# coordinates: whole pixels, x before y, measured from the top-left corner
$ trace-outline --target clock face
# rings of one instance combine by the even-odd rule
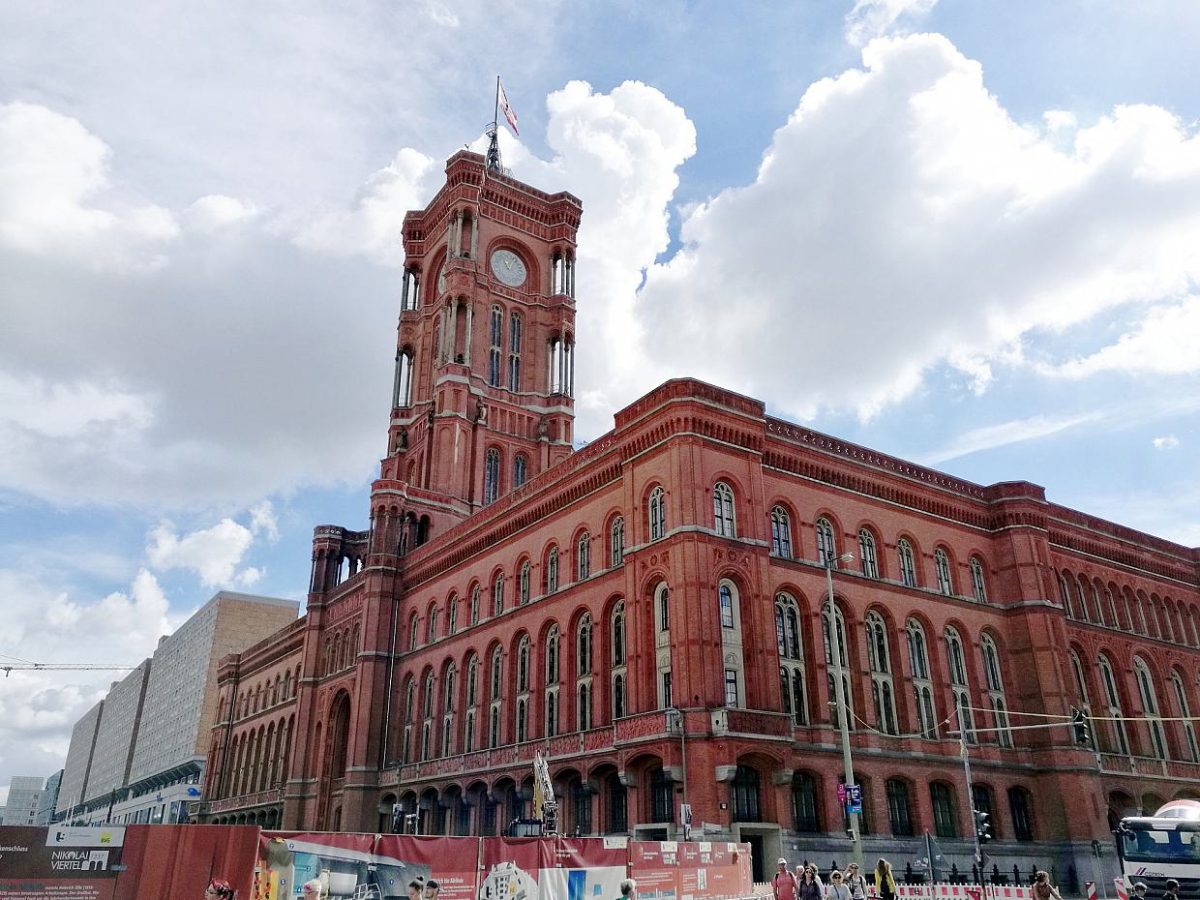
[[[525,282],[527,275],[526,267],[520,258],[510,250],[500,249],[492,254],[490,263],[493,274],[503,283],[512,287],[518,287]]]

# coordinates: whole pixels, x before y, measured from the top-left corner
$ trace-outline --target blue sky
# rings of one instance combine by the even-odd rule
[[[1200,53],[1200,7],[1188,0],[981,3],[976,0],[864,0],[860,2],[368,2],[335,11],[315,2],[168,4],[133,1],[105,8],[58,2],[0,8],[0,547],[0,599],[6,605],[0,655],[43,662],[137,663],[171,629],[221,587],[302,599],[314,524],[365,527],[366,489],[385,445],[404,211],[429,200],[450,152],[479,142],[499,72],[520,118],[521,139],[505,135],[505,161],[521,179],[582,197],[578,437],[590,440],[611,426],[611,413],[669,376],[694,375],[764,399],[773,413],[980,483],[1024,479],[1045,485],[1052,500],[1193,546],[1200,545],[1200,299],[1200,103],[1190,73]],[[113,673],[13,675],[0,681],[0,787],[14,774],[48,774],[63,761],[72,722],[102,695]]]

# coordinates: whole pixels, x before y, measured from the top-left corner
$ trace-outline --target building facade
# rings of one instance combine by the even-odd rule
[[[38,814],[34,824],[38,826],[47,826],[53,822],[64,769],[60,769],[47,778],[41,796]]]
[[[198,799],[208,737],[216,716],[216,672],[220,659],[274,633],[297,619],[298,602],[225,591],[214,596],[172,634],[162,637],[153,655],[119,682],[115,682],[105,698],[74,727],[57,808],[58,818],[80,823],[186,821],[187,804]]]
[[[905,860],[928,830],[951,853],[969,854],[973,808],[990,814],[996,839],[988,851],[1004,864],[1074,865],[1087,874],[1093,839],[1108,843],[1113,818],[1179,796],[1199,796],[1200,753],[1190,715],[1200,702],[1200,552],[1053,504],[1030,482],[977,485],[768,416],[761,402],[693,380],[671,380],[616,414],[614,430],[572,453],[575,236],[582,208],[570,194],[548,195],[487,168],[482,158],[464,151],[448,160],[446,183],[427,208],[405,218],[406,259],[387,455],[371,493],[368,529],[316,528],[307,616],[221,667],[219,720],[211,732],[203,820],[310,829],[388,831],[408,815],[422,834],[494,834],[533,811],[532,759],[539,751],[549,762],[564,832],[678,838],[685,803],[696,835],[750,841],[756,859],[843,858],[849,853],[837,791],[843,772],[835,684],[844,685],[856,784],[862,785],[864,848]],[[1090,744],[1078,744],[1069,724],[1073,707],[1092,715]],[[974,772],[968,789],[960,752],[960,732]]]
[[[13,776],[11,779],[6,804],[0,811],[0,824],[11,826],[32,826],[37,824],[37,817],[42,805],[44,781],[41,777],[31,776]]]

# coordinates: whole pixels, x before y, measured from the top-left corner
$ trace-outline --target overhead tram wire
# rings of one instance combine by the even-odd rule
[[[138,667],[135,665],[114,665],[81,663],[77,664],[61,663],[41,663],[24,661],[20,663],[0,663],[0,668],[7,678],[13,671],[131,671]],[[17,659],[4,654],[0,655],[8,658]]]

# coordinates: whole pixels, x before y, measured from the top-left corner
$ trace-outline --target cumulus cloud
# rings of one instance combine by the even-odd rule
[[[279,536],[278,523],[272,503],[268,500],[264,500],[250,509],[250,530],[255,535],[263,534],[270,542],[278,541]]]
[[[235,583],[240,584],[253,583],[262,574],[254,571],[237,572],[238,567],[254,540],[254,533],[248,528],[226,517],[212,527],[180,536],[170,522],[162,522],[152,530],[146,555],[151,565],[157,570],[186,569],[195,572],[205,586],[217,587]]]
[[[35,104],[17,102],[0,105],[0,242],[23,252],[49,257],[66,257],[93,267],[152,268],[164,262],[158,248],[177,237],[179,230],[174,217],[166,209],[148,205],[127,205],[109,209],[96,205],[96,198],[110,187],[108,172],[109,148],[76,120]]]
[[[689,372],[767,399],[788,415],[805,416],[821,405],[852,407],[865,417],[911,395],[934,365],[958,367],[975,390],[987,385],[994,363],[1020,358],[1019,344],[1033,332],[1052,335],[1120,304],[1160,301],[1181,294],[1200,272],[1200,141],[1167,110],[1145,106],[1120,107],[1089,126],[1073,129],[1063,117],[1054,117],[1054,130],[1015,122],[984,86],[982,69],[939,35],[874,40],[863,52],[863,67],[812,84],[787,123],[776,132],[753,183],[721,192],[685,215],[681,231],[684,247],[668,261],[652,267],[640,296],[645,313],[646,355],[661,363],[661,373]],[[1150,328],[1142,349],[1166,334]]]
[[[889,33],[900,19],[915,19],[926,15],[936,6],[937,0],[856,0],[852,10],[845,16],[845,38],[852,46],[861,47],[872,39]]]
[[[1180,443],[1179,439],[1174,435],[1166,435],[1153,438],[1152,443],[1155,449],[1162,450],[1172,450],[1177,448]]]
[[[169,615],[166,597],[152,573],[140,570],[126,591],[114,592],[100,599],[79,597],[47,585],[45,580],[24,570],[0,569],[0,596],[6,597],[4,634],[0,641],[0,660],[17,658],[42,663],[80,663],[134,666],[153,652],[159,637],[180,624]],[[0,680],[0,765],[8,772],[48,774],[63,764],[73,723],[106,692],[110,682],[124,676],[121,670],[69,672],[15,671]]]
[[[1200,372],[1200,296],[1190,296],[1181,302],[1156,306],[1150,309],[1137,327],[1122,336],[1114,343],[1088,356],[1059,365],[1042,367],[1045,373],[1075,379],[1082,379],[1104,371],[1150,374],[1190,374]]]

